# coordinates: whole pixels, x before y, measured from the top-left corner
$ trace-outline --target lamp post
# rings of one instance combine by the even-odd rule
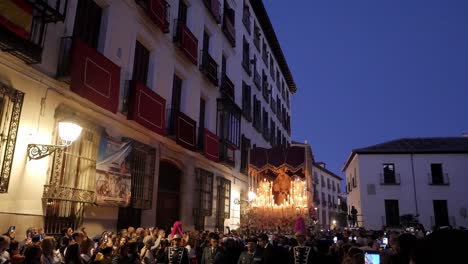
[[[58,133],[62,144],[60,145],[33,144],[28,144],[28,148],[27,148],[29,160],[33,159],[36,160],[41,159],[53,153],[59,149],[63,149],[69,146],[81,135],[82,127],[70,121],[62,121],[58,123]]]

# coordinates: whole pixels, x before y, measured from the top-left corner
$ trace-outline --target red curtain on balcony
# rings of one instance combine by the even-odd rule
[[[180,37],[180,41],[181,49],[193,64],[197,65],[198,61],[198,40],[188,28],[184,22],[179,21],[178,24],[178,31],[179,29],[178,36]]]
[[[195,121],[183,113],[179,111],[177,115],[176,126],[177,131],[176,136],[176,142],[180,145],[190,150],[195,151],[196,149],[196,121]]]
[[[117,112],[119,98],[120,76],[120,67],[94,49],[88,46],[83,42],[76,38],[73,40],[71,86],[71,90],[101,107],[114,113]]]
[[[205,129],[205,136],[204,140],[205,142],[204,151],[204,155],[209,159],[213,161],[218,162],[219,160],[219,137],[215,134],[211,132],[207,129]]]
[[[138,81],[131,81],[130,86],[128,112],[128,120],[134,120],[145,127],[161,135],[165,135],[165,110],[166,100],[150,89]]]
[[[30,36],[32,21],[33,15],[32,17],[33,10],[32,6],[24,0],[0,0],[0,25],[6,26],[6,28],[22,38],[29,40]]]

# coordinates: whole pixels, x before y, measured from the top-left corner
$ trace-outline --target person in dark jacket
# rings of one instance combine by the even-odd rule
[[[263,255],[262,256],[262,263],[265,264],[279,264],[277,256],[276,250],[273,245],[269,242],[269,237],[265,234],[263,234],[258,238],[259,242],[259,247],[262,248]]]

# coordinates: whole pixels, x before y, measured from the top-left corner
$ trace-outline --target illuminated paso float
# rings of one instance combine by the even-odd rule
[[[241,218],[241,227],[243,231],[256,233],[261,232],[289,234],[293,234],[296,230],[298,221],[303,219],[306,225],[312,225],[316,217],[313,204],[312,189],[312,171],[313,157],[310,145],[306,144],[293,144],[287,148],[278,147],[269,149],[259,148],[255,148],[250,151],[249,176],[249,183],[248,202]]]

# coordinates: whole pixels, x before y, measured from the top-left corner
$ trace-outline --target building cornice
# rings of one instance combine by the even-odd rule
[[[297,89],[295,82],[286,60],[280,44],[278,40],[272,24],[264,5],[262,0],[251,0],[249,1],[263,31],[273,53],[289,88],[292,93],[296,93]]]

